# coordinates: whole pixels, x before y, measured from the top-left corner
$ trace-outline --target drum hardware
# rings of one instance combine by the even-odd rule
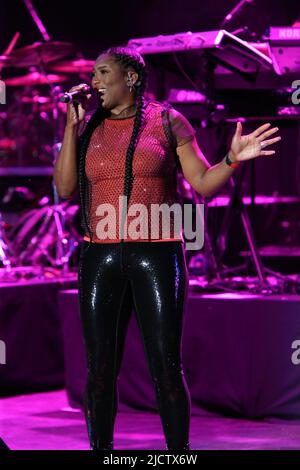
[[[59,148],[58,144],[62,138],[63,129],[61,124],[60,115],[65,112],[57,101],[61,92],[60,88],[53,85],[66,81],[69,77],[46,73],[45,66],[50,63],[60,60],[76,51],[75,45],[69,42],[51,41],[47,31],[30,0],[24,0],[25,5],[43,38],[44,42],[36,42],[28,46],[12,51],[20,34],[15,35],[10,45],[0,59],[0,70],[5,67],[37,67],[24,76],[6,78],[6,85],[13,87],[25,87],[22,99],[12,105],[7,112],[8,121],[13,113],[19,122],[32,123],[36,114],[45,122],[49,122],[46,114],[46,109],[41,110],[40,106],[48,106],[47,111],[51,111],[53,122],[52,128],[53,132],[52,159],[55,162]],[[38,258],[38,251],[43,254],[50,263],[61,268],[64,274],[68,274],[68,267],[69,257],[79,243],[73,237],[68,240],[65,235],[64,222],[66,203],[59,203],[55,185],[52,181],[54,205],[36,211],[45,211],[45,217],[35,236],[31,237],[30,242],[18,257],[19,262],[29,258],[31,252],[37,250],[30,260],[34,265]],[[40,96],[32,95],[30,87],[46,85],[50,88],[49,101]],[[14,136],[16,143],[19,160],[21,156],[21,148],[24,143],[22,132],[23,126],[17,126],[17,131]],[[0,232],[1,249],[0,254],[2,260],[9,266],[10,260],[6,253],[7,246],[4,240],[4,235]],[[51,234],[55,241],[55,258],[51,256],[47,243],[51,243]],[[32,106],[28,119],[24,119],[23,106]],[[38,219],[33,217],[28,222],[33,229],[37,227],[31,224]],[[9,142],[3,141],[3,147],[8,147]],[[18,243],[14,243],[17,248]]]
[[[9,242],[6,236],[4,229],[4,220],[3,222],[1,211],[0,214],[0,262],[2,266],[4,269],[4,276],[8,274],[11,268],[12,260],[12,250]]]

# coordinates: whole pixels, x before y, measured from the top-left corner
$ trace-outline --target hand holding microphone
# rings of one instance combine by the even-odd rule
[[[85,84],[81,84],[80,86],[74,87],[68,92],[64,93],[60,98],[59,101],[66,103],[70,103],[75,101],[79,102],[85,99],[87,95],[91,93],[91,88],[89,85]]]
[[[67,125],[75,126],[82,122],[84,118],[86,111],[87,103],[91,96],[91,87],[85,83],[81,84],[73,87],[59,99],[61,100],[59,101],[67,103]]]

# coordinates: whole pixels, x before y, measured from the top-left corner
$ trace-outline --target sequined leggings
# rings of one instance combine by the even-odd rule
[[[145,352],[155,389],[158,409],[166,441],[166,449],[189,450],[190,398],[181,363],[181,342],[188,278],[183,245],[181,241],[105,243],[100,244],[83,241],[78,271],[80,310],[87,360],[88,375],[84,400],[85,416],[90,444],[90,449],[113,449],[113,433],[118,404],[117,378],[120,370],[127,327],[133,308],[141,333]]]

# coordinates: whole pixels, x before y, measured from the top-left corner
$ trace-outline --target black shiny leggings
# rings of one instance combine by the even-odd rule
[[[189,450],[190,398],[181,363],[181,343],[188,279],[183,243],[179,241],[107,243],[100,244],[83,241],[78,272],[80,308],[80,313],[86,352],[88,373],[84,401],[85,416],[90,443],[90,448],[94,450],[113,449],[113,433],[118,404],[117,380],[121,364],[127,327],[132,309],[135,311],[152,379],[154,383],[158,407],[166,442],[166,448],[173,450]]]

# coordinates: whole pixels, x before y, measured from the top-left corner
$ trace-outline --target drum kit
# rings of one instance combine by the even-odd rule
[[[71,85],[74,80],[89,81],[94,62],[81,57],[70,60],[61,60],[75,54],[76,48],[72,43],[55,41],[37,42],[0,56],[0,74],[6,89],[7,105],[4,112],[0,109],[0,167],[51,167],[55,163],[63,136],[67,106],[59,100],[62,95],[61,84]],[[30,218],[27,213],[21,217],[9,236],[4,229],[4,223],[0,212],[0,265],[7,275],[13,266],[23,266],[44,263],[60,269],[67,274],[69,258],[78,244],[79,237],[70,228],[69,218],[75,217],[74,205],[60,201],[53,180],[52,185],[53,202],[42,208],[35,209]],[[26,73],[11,76],[11,69],[28,69]],[[3,271],[0,275],[2,280],[6,280]],[[66,220],[68,227],[65,231]],[[15,248],[22,246],[22,250]]]
[[[69,42],[51,41],[47,42],[38,42],[14,51],[7,55],[0,56],[0,71],[4,69],[28,68],[28,73],[2,79],[6,87],[6,94],[9,94],[11,103],[6,107],[6,111],[0,113],[0,166],[28,166],[51,165],[53,160],[52,145],[54,140],[61,141],[63,130],[66,106],[58,101],[61,94],[61,84],[72,81],[74,74],[86,80],[93,67],[93,61],[81,58],[73,60],[60,60],[75,52],[75,46]]]

